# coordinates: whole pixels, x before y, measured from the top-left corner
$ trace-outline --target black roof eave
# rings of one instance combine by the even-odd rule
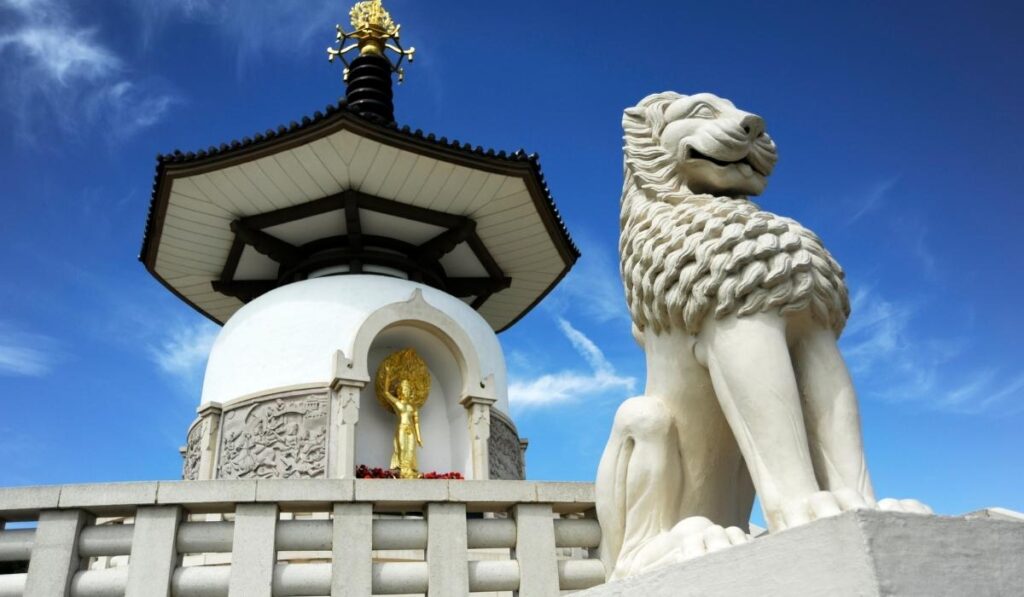
[[[562,271],[548,288],[516,318],[498,331],[508,329],[540,302],[568,272],[580,255],[558,211],[544,177],[537,154],[527,154],[523,149],[510,153],[459,142],[392,123],[384,123],[349,112],[343,100],[297,122],[217,146],[195,152],[174,152],[157,156],[157,167],[141,250],[139,257],[148,271],[173,293],[212,321],[221,323],[182,295],[155,270],[156,254],[168,202],[171,182],[174,178],[214,171],[308,143],[346,128],[380,142],[434,158],[476,169],[507,175],[523,177],[540,215],[565,264]]]

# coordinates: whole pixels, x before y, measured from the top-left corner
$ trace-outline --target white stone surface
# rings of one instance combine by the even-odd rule
[[[964,517],[970,519],[988,519],[1020,522],[1024,523],[1024,513],[997,507],[992,507],[965,514]]]
[[[428,535],[426,553],[426,560],[429,568],[428,597],[450,597],[467,596],[469,592],[469,582],[466,566],[451,566],[452,562],[468,562],[466,505],[459,503],[432,503],[427,506]]]
[[[215,508],[237,502],[252,502],[256,500],[257,481],[253,479],[236,480],[197,481],[179,482],[161,482],[158,487],[157,498],[157,504],[174,504],[207,506]]]
[[[851,512],[757,539],[750,543],[645,574],[595,587],[578,594],[582,597],[718,597],[786,597],[882,596],[975,597],[1003,597],[1020,594],[1024,583],[1024,526],[1021,522],[952,518],[864,510]]]
[[[514,556],[519,563],[521,577],[518,594],[521,597],[541,597],[558,594],[559,583],[552,508],[549,504],[519,504],[512,509],[517,526],[517,539]]]
[[[181,508],[176,506],[154,506],[140,508],[135,517],[130,559],[125,597],[170,597],[173,572],[179,565],[180,559],[176,549],[176,535],[181,516]]]
[[[372,504],[334,504],[333,545],[332,596],[343,597],[363,597],[372,583]]]
[[[856,392],[836,343],[850,310],[842,270],[814,234],[796,222],[761,210],[745,196],[762,192],[776,161],[776,149],[761,118],[709,93],[686,96],[668,92],[650,96],[625,112],[625,183],[622,196],[621,269],[636,338],[647,355],[647,384],[643,395],[629,399],[619,408],[597,475],[598,514],[604,532],[602,555],[611,578],[620,578],[744,542],[755,488],[770,530],[776,532],[856,508],[868,507],[913,512],[930,511],[916,500],[875,500],[864,456]]]
[[[495,375],[496,407],[507,412],[506,373],[502,351],[495,334],[477,312],[460,300],[429,286],[395,278],[370,275],[346,275],[321,278],[292,283],[265,294],[243,307],[225,324],[212,349],[204,380],[202,403],[215,402],[225,403],[241,397],[294,386],[328,384],[332,379],[332,360],[336,350],[354,356],[354,342],[361,326],[374,311],[393,303],[408,301],[413,291],[419,288],[425,301],[457,322],[469,337],[480,364],[480,382],[489,375]]]
[[[24,592],[24,597],[49,597],[70,595],[72,578],[81,569],[81,559],[78,552],[78,541],[81,530],[88,520],[88,516],[81,510],[52,510],[41,512],[36,532]]]
[[[278,508],[272,504],[240,504],[237,508],[235,514],[229,593],[229,597],[271,597],[274,572],[276,561],[275,536],[278,519]]]
[[[354,480],[350,479],[262,479],[257,482],[256,493],[256,502],[278,502],[283,509],[296,509],[315,504],[326,504],[336,502],[347,502],[352,500],[354,496]]]
[[[62,488],[59,502],[60,508],[85,508],[95,513],[102,513],[109,510],[114,512],[120,507],[125,505],[146,504],[155,504],[157,499],[158,486],[157,482],[140,482],[138,483],[121,483],[78,485],[67,485]]]

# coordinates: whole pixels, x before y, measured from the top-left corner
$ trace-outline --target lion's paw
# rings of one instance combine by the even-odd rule
[[[878,510],[907,513],[929,515],[933,514],[932,509],[918,500],[912,499],[900,499],[886,498],[878,501]]]
[[[632,556],[625,561],[622,568],[617,567],[613,578],[617,578],[646,573],[664,566],[686,561],[706,554],[749,542],[751,538],[739,527],[723,527],[715,524],[705,517],[695,516],[681,520],[671,529],[658,535],[646,543]]]
[[[695,516],[684,519],[678,523],[669,531],[669,535],[677,546],[673,553],[673,559],[677,562],[688,560],[733,546],[748,543],[751,539],[743,530],[735,526],[725,527],[715,524],[705,517]]]
[[[776,530],[783,530],[803,525],[812,521],[837,515],[850,510],[866,509],[871,507],[859,492],[848,489],[840,489],[833,491],[818,491],[801,500],[797,500],[783,508],[781,524]]]

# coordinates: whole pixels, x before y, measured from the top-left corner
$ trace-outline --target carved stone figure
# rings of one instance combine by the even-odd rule
[[[246,478],[323,478],[326,467],[327,419],[326,396],[298,396],[262,401],[226,412],[222,432],[222,441],[217,478],[227,479]]]
[[[746,530],[756,488],[770,532],[776,532],[850,509],[877,508],[927,513],[927,507],[913,500],[876,502],[864,458],[856,394],[836,342],[850,312],[843,272],[816,235],[793,220],[762,211],[745,196],[761,194],[778,156],[761,118],[709,93],[689,96],[665,92],[648,97],[624,113],[625,175],[620,221],[621,271],[636,338],[647,354],[646,392],[621,404],[597,474],[597,509],[603,533],[602,555],[612,580],[750,540]]]
[[[378,369],[375,387],[377,397],[384,407],[397,416],[395,435],[393,441],[393,452],[389,468],[400,470],[400,478],[409,479],[419,478],[417,455],[417,446],[423,446],[419,422],[419,410],[425,403],[429,395],[430,387],[430,374],[426,364],[413,349],[409,348],[394,353],[385,358]]]
[[[503,417],[492,412],[490,419],[490,435],[488,439],[489,479],[520,480],[525,479],[525,473],[520,439],[512,424]]]
[[[208,421],[204,419],[192,427],[188,434],[183,467],[183,480],[197,480],[199,476],[199,470],[201,459],[201,448],[200,443],[206,427],[208,425]]]

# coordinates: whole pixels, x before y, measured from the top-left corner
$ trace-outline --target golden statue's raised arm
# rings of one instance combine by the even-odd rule
[[[383,369],[384,373],[383,394],[384,397],[391,406],[394,411],[398,413],[398,399],[391,391],[391,384],[392,380],[390,372],[386,369]],[[378,392],[378,397],[381,395]]]

